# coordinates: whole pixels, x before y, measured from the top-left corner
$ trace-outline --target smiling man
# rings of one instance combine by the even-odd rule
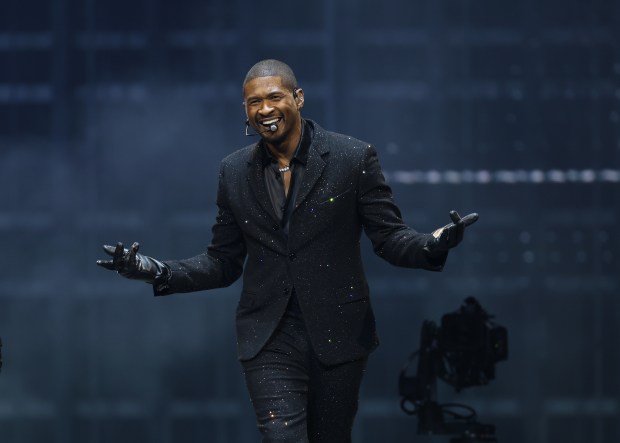
[[[138,253],[138,243],[126,250],[121,243],[103,248],[112,258],[97,263],[126,277],[151,282],[156,296],[228,286],[243,274],[243,287],[236,313],[237,349],[263,442],[350,443],[351,431],[358,404],[358,395],[367,359],[378,343],[368,286],[361,261],[360,238],[363,229],[378,255],[396,266],[441,271],[450,249],[460,243],[465,227],[478,219],[475,213],[461,219],[454,210],[450,214],[453,222],[429,234],[419,233],[405,225],[382,173],[375,149],[368,143],[321,128],[316,122],[301,117],[305,96],[289,66],[277,60],[263,60],[252,67],[244,80],[243,91],[247,128],[261,136],[259,141],[228,156],[221,163],[217,198],[218,212],[208,251],[189,259],[160,261]]]

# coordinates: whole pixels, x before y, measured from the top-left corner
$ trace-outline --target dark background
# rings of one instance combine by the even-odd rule
[[[500,443],[620,442],[620,385],[619,381],[620,263],[620,4],[614,0],[382,0],[256,2],[232,0],[2,0],[0,7],[0,320],[4,362],[0,379],[0,439],[1,443],[258,442],[253,415],[236,358],[233,317],[240,287],[154,299],[147,284],[124,280],[95,266],[104,243],[141,241],[141,252],[163,259],[189,257],[204,250],[210,240],[219,159],[250,141],[243,136],[242,79],[251,65],[262,58],[279,58],[291,64],[306,95],[304,115],[335,131],[350,134],[375,144],[407,223],[426,233],[448,222],[449,209],[481,214],[441,274],[393,268],[376,257],[365,239],[365,258],[382,344],[369,363],[354,433],[355,443],[445,442],[449,439],[416,436],[417,420],[400,412],[396,379],[409,354],[418,347],[420,325],[458,308],[466,296],[473,295],[510,333],[510,359],[497,365],[497,380],[457,395],[443,384],[439,392],[440,401],[457,400],[476,407],[482,421],[497,424]]]

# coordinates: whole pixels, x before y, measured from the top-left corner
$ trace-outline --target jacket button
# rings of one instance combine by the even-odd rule
[[[285,288],[284,287],[283,292],[285,295],[289,293],[289,288]]]
[[[289,255],[289,259],[292,261],[294,261],[296,259],[296,255],[294,253],[290,253]]]

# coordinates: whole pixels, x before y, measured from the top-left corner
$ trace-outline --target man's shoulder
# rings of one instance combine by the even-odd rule
[[[319,144],[323,144],[331,149],[343,151],[348,151],[363,152],[368,148],[372,146],[370,143],[349,135],[326,130],[312,121],[314,128],[314,136],[313,141]]]
[[[361,140],[349,135],[333,132],[329,132],[329,137],[330,135],[333,144],[340,147],[352,149],[357,150],[364,150],[372,145],[365,141]]]
[[[250,161],[254,152],[256,146],[256,142],[236,150],[222,159],[222,164],[225,165],[237,166],[245,164]]]

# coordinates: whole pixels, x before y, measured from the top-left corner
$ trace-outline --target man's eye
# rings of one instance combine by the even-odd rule
[[[255,100],[250,100],[248,103],[249,106],[254,106],[260,103],[260,100],[254,99]]]

